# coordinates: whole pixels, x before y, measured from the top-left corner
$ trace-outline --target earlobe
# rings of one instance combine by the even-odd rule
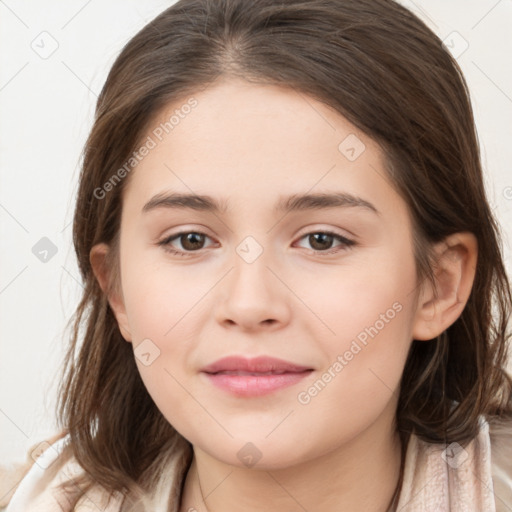
[[[478,249],[476,237],[471,233],[464,232],[451,235],[435,246],[436,262],[434,267],[435,287],[426,280],[420,293],[413,328],[412,338],[419,340],[430,340],[436,338],[459,318],[469,298],[475,276]]]
[[[111,271],[108,264],[108,256],[110,248],[106,243],[94,245],[90,252],[89,258],[93,272],[103,292],[107,297],[110,306],[116,318],[121,334],[126,341],[131,342],[132,339],[125,307],[121,292],[111,285],[113,281]]]

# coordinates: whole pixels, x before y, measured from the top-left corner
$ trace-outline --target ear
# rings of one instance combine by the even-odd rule
[[[116,287],[113,277],[113,271],[108,264],[108,258],[110,247],[104,243],[94,245],[90,252],[89,259],[95,276],[102,290],[107,297],[108,301],[117,321],[121,334],[126,341],[131,342],[132,339],[122,293],[120,284]]]
[[[464,232],[451,235],[434,247],[436,259],[434,268],[435,290],[429,280],[425,280],[419,296],[412,334],[413,339],[422,340],[430,340],[436,338],[459,318],[469,298],[475,276],[478,248],[476,237],[471,233]]]

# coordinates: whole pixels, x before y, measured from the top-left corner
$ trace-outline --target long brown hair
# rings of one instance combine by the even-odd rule
[[[180,443],[186,443],[161,414],[146,391],[135,364],[132,347],[122,339],[112,311],[93,274],[88,256],[93,245],[104,242],[114,247],[110,264],[115,270],[122,198],[129,174],[105,192],[104,184],[128,161],[161,109],[213,84],[220,77],[240,77],[250,82],[290,87],[332,107],[379,144],[385,155],[389,177],[408,205],[413,220],[418,279],[432,279],[431,245],[454,233],[468,231],[477,237],[479,252],[475,280],[468,303],[458,320],[437,339],[427,342],[413,341],[403,374],[396,419],[400,434],[414,433],[429,442],[467,442],[477,434],[479,416],[500,417],[511,415],[511,379],[506,373],[508,322],[511,309],[511,291],[503,264],[498,227],[486,199],[477,137],[467,86],[458,65],[435,34],[413,14],[392,0],[180,0],[148,24],[127,43],[115,62],[98,99],[95,121],[85,146],[74,220],[74,244],[85,289],[74,319],[74,329],[65,368],[59,403],[59,420],[70,435],[72,452],[90,479],[110,490],[153,489],[158,480],[158,472]]]

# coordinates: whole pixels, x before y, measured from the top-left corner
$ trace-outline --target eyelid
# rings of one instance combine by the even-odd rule
[[[351,241],[356,242],[358,238],[357,235],[351,232],[346,229],[337,228],[319,224],[308,226],[300,230],[297,237],[302,237],[305,235],[313,233],[328,233]]]

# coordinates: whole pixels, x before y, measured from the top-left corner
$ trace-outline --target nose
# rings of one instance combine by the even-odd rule
[[[244,331],[254,331],[263,330],[268,331],[280,329],[289,323],[291,314],[290,306],[291,302],[290,293],[284,283],[282,277],[278,279],[279,270],[270,265],[264,251],[259,258],[251,262],[247,262],[237,254],[233,257],[234,266],[224,279],[222,285],[219,289],[220,293],[216,299],[216,320],[225,327],[238,329]]]

